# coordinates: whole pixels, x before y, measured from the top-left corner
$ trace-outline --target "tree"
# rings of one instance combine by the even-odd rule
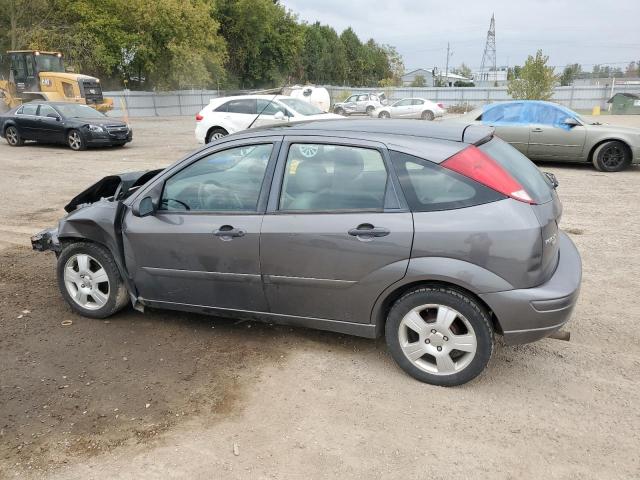
[[[581,65],[576,63],[569,65],[565,66],[564,70],[559,79],[561,86],[568,86],[572,84],[574,80],[582,71]]]
[[[548,56],[543,55],[542,50],[537,50],[535,57],[529,56],[521,70],[520,77],[510,80],[508,84],[508,93],[515,99],[542,100],[549,100],[553,94],[553,88],[557,80],[553,67],[547,66]]]
[[[463,76],[464,77],[470,79],[472,78],[472,71],[470,67],[469,67],[464,63],[463,63],[457,68],[452,69],[452,73]]]
[[[340,34],[340,39],[345,49],[346,61],[346,79],[349,84],[355,86],[363,86],[365,82],[363,73],[365,65],[363,46],[361,42],[351,27],[349,27]]]
[[[423,75],[416,75],[414,79],[411,84],[412,87],[425,87],[426,85],[426,81]]]

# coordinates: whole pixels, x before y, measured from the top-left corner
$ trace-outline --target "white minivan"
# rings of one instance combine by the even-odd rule
[[[303,100],[289,96],[277,95],[246,95],[242,96],[223,97],[214,99],[196,115],[196,124],[195,135],[198,143],[208,143],[229,134],[244,130],[250,127],[273,125],[282,123],[306,121],[320,119],[343,118],[339,115],[324,112],[315,106]]]

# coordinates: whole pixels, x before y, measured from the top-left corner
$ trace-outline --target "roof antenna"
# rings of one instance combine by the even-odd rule
[[[246,129],[249,130],[252,126],[267,108],[267,107],[273,103],[276,98],[282,91],[284,87],[284,86],[280,88],[280,89],[262,109],[253,120]]]

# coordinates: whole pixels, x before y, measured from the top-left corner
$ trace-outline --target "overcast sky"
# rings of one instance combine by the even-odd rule
[[[540,47],[550,58],[550,64],[560,66],[569,63],[582,63],[585,70],[590,70],[593,64],[618,63],[623,69],[630,60],[640,60],[640,0],[496,0],[490,1],[448,0],[280,0],[283,4],[308,22],[318,21],[333,26],[339,33],[350,25],[362,40],[373,38],[380,43],[395,45],[404,58],[407,71],[416,68],[445,67],[447,40],[453,52],[450,62],[454,67],[463,62],[475,69],[480,67],[491,16],[495,12],[497,57],[498,66],[520,64]]]

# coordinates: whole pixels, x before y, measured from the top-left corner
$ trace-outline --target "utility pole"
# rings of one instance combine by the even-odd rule
[[[448,87],[448,72],[450,53],[450,45],[448,41],[447,46],[447,56],[446,60],[445,77],[445,81],[447,84]]]

